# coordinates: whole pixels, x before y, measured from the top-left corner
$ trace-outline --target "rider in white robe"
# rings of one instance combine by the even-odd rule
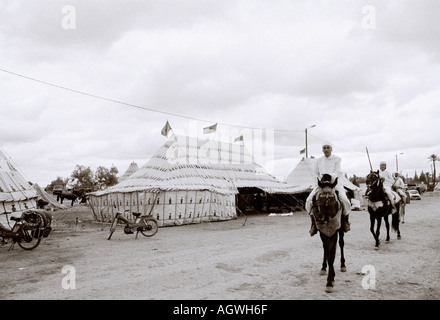
[[[397,172],[394,175],[394,182],[392,186],[392,190],[393,188],[400,196],[403,200],[403,204],[406,204],[406,200],[407,198],[404,190],[405,186],[405,185],[402,179]]]
[[[385,161],[381,161],[380,164],[379,176],[380,176],[383,182],[383,189],[391,203],[392,207],[392,213],[395,213],[397,210],[395,204],[394,196],[392,193],[392,186],[394,183],[394,179],[392,175],[389,171],[386,170],[387,165]]]
[[[328,142],[323,142],[322,149],[324,154],[325,155],[317,159],[315,166],[314,174],[315,178],[315,186],[308,197],[306,201],[305,207],[307,211],[312,216],[312,202],[313,198],[317,191],[318,187],[318,179],[322,179],[321,178],[323,174],[328,174],[332,176],[332,182],[334,182],[336,178],[339,178],[342,176],[341,167],[341,158],[335,155],[332,155],[332,145]],[[349,200],[346,194],[346,191],[343,186],[339,181],[334,189],[337,191],[338,197],[341,202],[343,207],[342,214],[345,218],[343,227],[345,232],[349,231],[349,227],[348,216],[351,210],[351,205]],[[315,226],[312,219],[312,227],[310,231],[312,237],[316,232]],[[337,180],[341,181],[341,179]]]

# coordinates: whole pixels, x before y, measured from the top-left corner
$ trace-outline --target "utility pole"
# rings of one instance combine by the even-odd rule
[[[396,172],[399,172],[398,165],[398,156],[396,153],[395,158],[396,156]],[[403,153],[400,153],[400,155],[403,155]]]

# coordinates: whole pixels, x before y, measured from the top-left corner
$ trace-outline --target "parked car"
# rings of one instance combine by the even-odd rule
[[[411,200],[421,200],[421,196],[417,190],[408,190],[409,195]]]
[[[417,190],[417,186],[416,184],[412,184],[410,183],[406,185],[407,190]]]

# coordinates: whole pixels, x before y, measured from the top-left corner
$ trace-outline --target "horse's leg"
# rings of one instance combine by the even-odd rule
[[[334,264],[335,259],[336,251],[338,236],[338,232],[335,232],[335,234],[328,238],[328,260],[327,258],[329,268],[326,286],[326,292],[332,292],[333,290],[334,279],[335,275]]]
[[[400,220],[402,224],[404,223],[405,209],[406,205],[405,202],[402,201],[400,207]]]
[[[339,229],[339,245],[341,252],[341,260],[340,258],[341,264],[341,272],[346,272],[345,260],[344,253],[344,231],[341,229]]]
[[[323,260],[322,267],[320,271],[320,275],[324,275],[326,274],[328,254],[328,248],[327,244],[328,240],[328,237],[321,233],[320,232],[320,237],[322,242],[323,248]]]
[[[401,210],[403,206],[402,202],[398,202],[400,203],[397,206],[397,212],[393,215],[392,216],[392,220],[391,222],[393,230],[397,232],[397,239],[401,239],[399,224],[400,222],[400,210]]]
[[[390,240],[390,235],[389,230],[390,232],[389,214],[387,214],[383,217],[384,219],[387,233],[386,240],[388,243]],[[397,214],[396,212],[395,214]]]
[[[376,233],[375,231],[376,237],[376,241],[375,248],[378,249],[379,249],[380,241],[380,229],[382,221],[382,217],[378,216],[380,217],[376,219],[377,224],[376,229]]]
[[[60,197],[60,203],[63,204],[63,201],[64,199],[61,195]]]
[[[375,239],[376,247],[378,247],[378,244],[379,240],[377,235],[374,229],[375,225],[376,219],[374,214],[370,213],[370,231]]]

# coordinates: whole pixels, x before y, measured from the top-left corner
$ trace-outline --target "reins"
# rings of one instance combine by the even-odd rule
[[[388,199],[387,198],[384,191],[383,190],[383,185],[382,181],[377,173],[371,173],[375,177],[373,181],[370,185],[367,185],[367,195],[370,201],[374,201],[370,198],[375,197],[376,197],[377,201],[385,201]]]

